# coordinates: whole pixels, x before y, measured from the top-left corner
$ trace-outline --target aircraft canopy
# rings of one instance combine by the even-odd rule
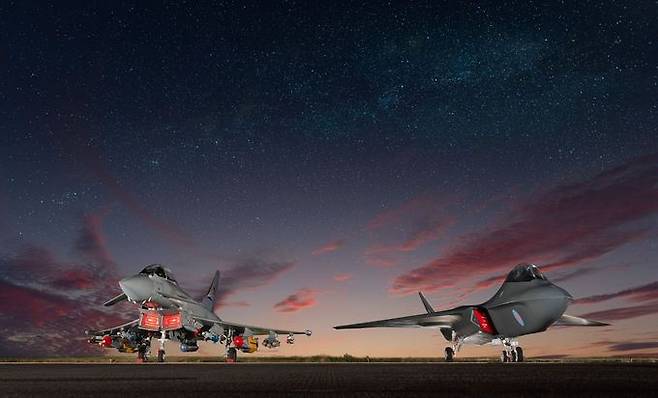
[[[546,277],[539,271],[538,267],[533,264],[520,264],[515,267],[508,275],[505,282],[525,282],[537,279],[546,280]]]
[[[156,275],[174,282],[176,281],[171,271],[163,266],[159,264],[152,264],[145,267],[139,274],[152,275]]]

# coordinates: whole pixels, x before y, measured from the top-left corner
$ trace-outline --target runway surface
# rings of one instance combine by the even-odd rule
[[[164,397],[193,396],[198,398],[209,396],[234,397],[294,396],[332,397],[355,396],[432,396],[436,397],[471,396],[483,397],[498,396],[593,396],[597,397],[644,396],[658,396],[658,364],[600,364],[542,363],[506,364],[490,363],[303,363],[187,364],[0,364],[0,396],[76,397],[85,396]]]

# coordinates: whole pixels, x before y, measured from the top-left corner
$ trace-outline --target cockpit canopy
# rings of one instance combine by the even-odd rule
[[[509,273],[505,281],[506,282],[526,282],[537,279],[542,280],[547,280],[545,276],[541,273],[536,265],[532,264],[519,264]]]
[[[173,282],[176,282],[175,278],[170,270],[159,264],[152,264],[145,267],[140,273],[146,275],[155,275],[164,278]]]

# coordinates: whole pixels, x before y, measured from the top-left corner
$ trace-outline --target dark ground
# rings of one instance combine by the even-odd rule
[[[484,363],[343,363],[321,364],[316,363],[262,364],[171,364],[4,364],[0,365],[0,396],[45,396],[51,398],[69,396],[177,397],[182,395],[200,397],[320,396],[325,397],[356,396],[433,396],[437,397],[466,396],[488,397],[493,396],[560,396],[658,396],[658,364],[598,363],[536,363],[514,364]]]

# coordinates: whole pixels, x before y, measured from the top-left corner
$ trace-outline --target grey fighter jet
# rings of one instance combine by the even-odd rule
[[[245,325],[222,320],[213,311],[220,275],[218,270],[207,292],[200,300],[195,300],[178,285],[170,270],[157,263],[146,267],[139,274],[122,279],[119,283],[122,293],[106,302],[105,307],[127,300],[140,306],[139,318],[125,324],[103,330],[86,330],[90,342],[108,348],[114,348],[121,352],[137,352],[138,361],[147,361],[150,351],[151,339],[156,338],[160,343],[157,358],[158,363],[165,360],[165,341],[170,340],[179,342],[181,352],[193,352],[198,350],[198,341],[206,341],[222,344],[225,348],[227,362],[237,361],[237,351],[251,353],[257,350],[259,345],[258,335],[266,335],[262,343],[266,348],[275,348],[280,346],[279,334],[285,334],[287,344],[293,344],[297,334],[312,335],[310,330],[298,331]]]
[[[552,326],[607,326],[608,324],[568,315],[564,313],[568,305],[573,299],[568,292],[547,280],[534,264],[519,264],[510,272],[502,285],[492,298],[482,304],[462,306],[442,311],[435,311],[423,294],[419,291],[420,298],[426,310],[423,314],[355,324],[336,326],[335,329],[350,329],[380,327],[423,327],[438,328],[444,337],[452,345],[445,348],[445,361],[451,361],[463,344],[474,344],[481,345],[490,343],[504,346],[501,356],[501,362],[522,362],[524,358],[523,351],[516,340],[518,336],[541,332]]]

